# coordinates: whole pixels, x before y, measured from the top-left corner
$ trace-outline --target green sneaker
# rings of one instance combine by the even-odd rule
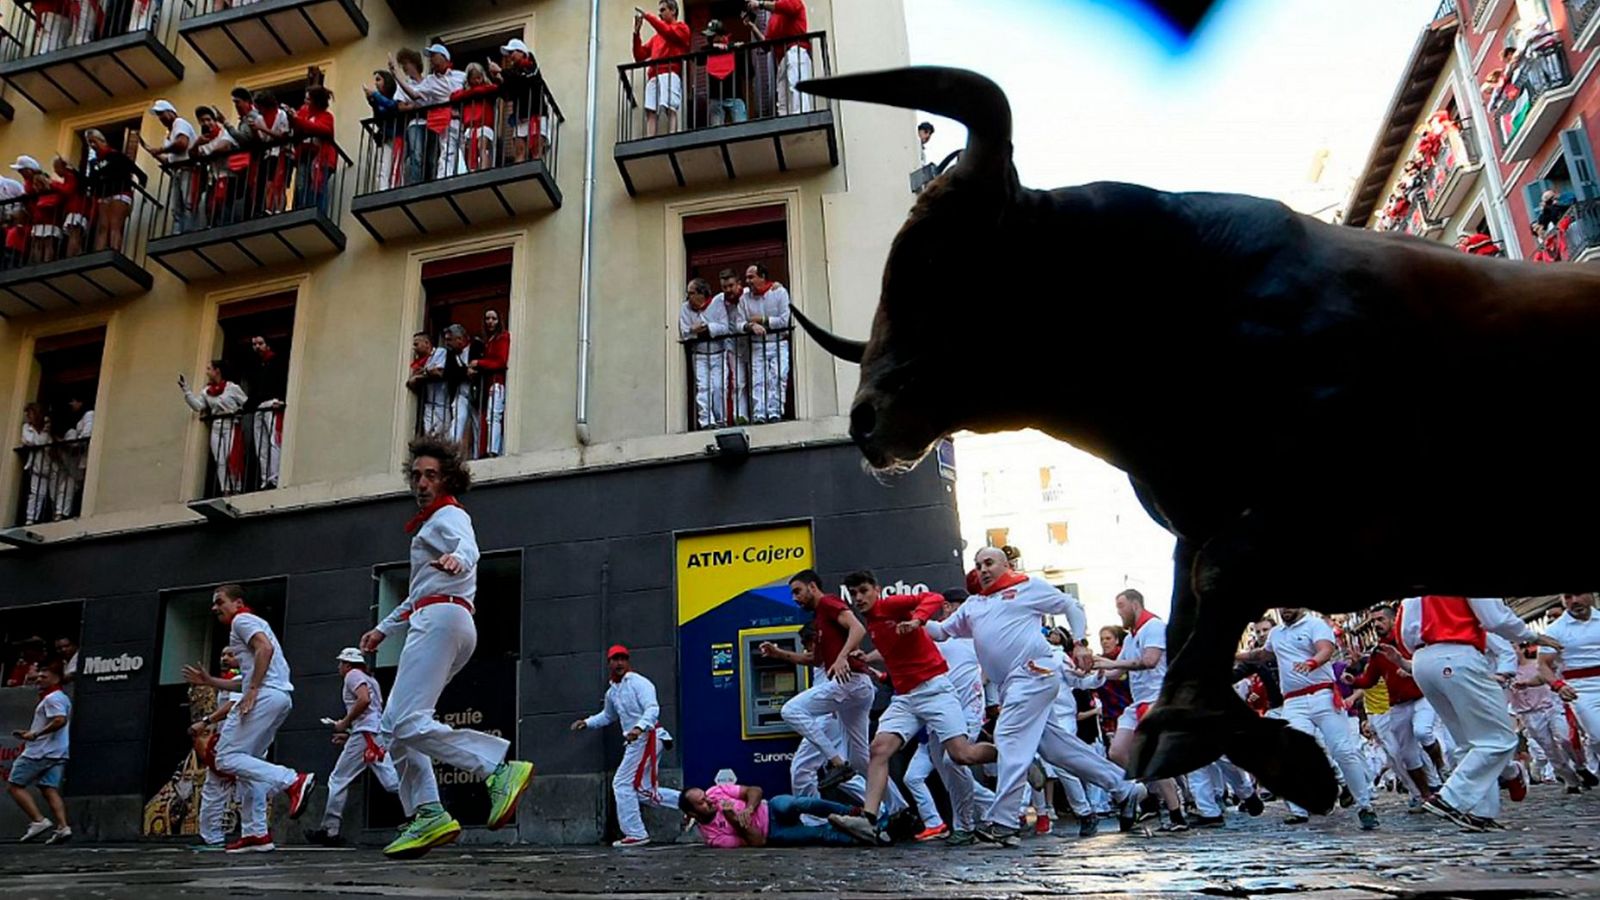
[[[960,830],[951,830],[944,841],[945,846],[950,847],[962,847],[971,846],[977,843],[977,837],[972,831]]]
[[[489,777],[487,783],[491,804],[487,826],[491,830],[497,830],[509,824],[514,819],[517,805],[534,774],[534,767],[530,762],[510,760],[501,763]]]
[[[389,859],[412,859],[419,858],[435,847],[453,842],[458,839],[461,832],[461,825],[445,811],[431,816],[417,815],[383,851]]]

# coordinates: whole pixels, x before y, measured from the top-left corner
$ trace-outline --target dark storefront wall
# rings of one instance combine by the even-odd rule
[[[830,587],[855,568],[872,567],[884,581],[943,586],[960,583],[959,536],[953,493],[929,464],[885,488],[863,472],[853,447],[839,445],[757,454],[733,469],[698,460],[484,487],[465,498],[485,552],[521,552],[520,652],[513,661],[521,705],[514,736],[521,755],[540,770],[518,820],[521,840],[588,843],[599,839],[609,806],[607,770],[622,756],[619,730],[574,735],[567,729],[574,718],[599,710],[606,682],[603,647],[620,642],[632,648],[634,666],[656,682],[667,728],[680,732],[675,547],[679,534],[809,520],[816,566]],[[366,503],[47,548],[31,555],[0,553],[0,607],[84,597],[83,656],[139,655],[145,664],[125,680],[81,683],[73,731],[74,758],[66,794],[93,820],[90,834],[128,838],[137,833],[149,760],[162,593],[176,586],[286,578],[282,642],[293,669],[296,702],[273,750],[278,761],[327,775],[338,752],[319,718],[341,711],[336,654],[371,626],[377,617],[376,576],[406,556],[404,525],[415,507],[401,499]],[[681,771],[681,746],[662,758],[669,784]],[[353,826],[366,816],[360,787],[346,814]]]

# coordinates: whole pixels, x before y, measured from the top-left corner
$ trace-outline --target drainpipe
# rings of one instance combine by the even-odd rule
[[[580,282],[578,327],[576,437],[580,446],[588,446],[590,442],[588,414],[591,300],[593,276],[592,266],[595,192],[595,164],[597,149],[597,92],[599,65],[599,18],[600,0],[590,0],[587,89],[586,99],[583,192],[583,229],[580,260]]]
[[[1515,232],[1512,218],[1506,206],[1510,201],[1505,191],[1494,140],[1492,135],[1493,125],[1480,93],[1476,88],[1476,76],[1473,70],[1473,55],[1464,31],[1464,21],[1456,33],[1457,81],[1466,96],[1474,122],[1479,124],[1473,128],[1480,158],[1483,162],[1482,175],[1489,182],[1487,213],[1497,233],[1502,236],[1507,258],[1522,259],[1522,253],[1519,240]]]

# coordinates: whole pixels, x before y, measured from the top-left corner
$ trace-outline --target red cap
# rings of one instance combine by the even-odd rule
[[[628,648],[621,644],[617,644],[611,646],[607,653],[607,660],[620,656],[625,656],[632,657]]]
[[[981,582],[977,568],[968,572],[966,576],[966,587],[969,593],[975,595],[982,593]]]

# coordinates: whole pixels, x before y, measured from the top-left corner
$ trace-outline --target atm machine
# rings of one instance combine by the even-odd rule
[[[810,686],[810,666],[798,665],[781,659],[764,657],[758,649],[763,642],[770,642],[785,650],[801,653],[800,626],[785,626],[744,629],[738,635],[738,657],[741,666],[740,681],[741,736],[745,740],[794,735],[793,729],[782,719],[781,710],[784,703]]]
[[[684,693],[679,719],[685,785],[708,786],[724,768],[732,771],[740,784],[761,786],[769,795],[790,792],[789,765],[800,738],[782,718],[783,703],[811,685],[810,667],[760,655],[759,646],[768,641],[795,653],[802,650],[799,635],[801,622],[728,629],[719,640],[707,641],[682,669],[679,681]]]

